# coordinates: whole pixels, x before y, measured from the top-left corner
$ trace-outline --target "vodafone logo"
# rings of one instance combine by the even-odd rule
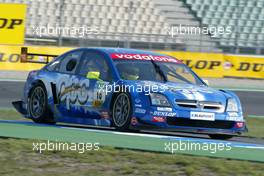
[[[162,56],[156,56],[145,54],[124,54],[116,53],[112,53],[111,56],[112,59],[117,59],[134,60],[139,60],[150,61],[150,60],[162,62],[169,62],[180,63],[182,62],[178,60],[170,57]]]

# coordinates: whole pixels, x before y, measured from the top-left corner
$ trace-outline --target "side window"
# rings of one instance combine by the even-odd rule
[[[86,52],[84,55],[82,63],[80,69],[80,75],[84,76],[90,79],[96,79],[110,82],[112,79],[112,74],[109,66],[107,62],[104,57],[100,54],[96,52],[92,52]],[[91,76],[92,75],[94,76]],[[95,78],[92,78],[93,77]]]
[[[47,64],[46,69],[49,71],[59,71],[60,63],[60,62],[63,57],[64,56],[60,56],[56,58],[53,58],[55,59],[51,61],[51,62]]]
[[[76,51],[72,52],[66,55],[62,60],[60,64],[59,72],[60,71],[62,73],[75,73],[77,66],[80,61],[81,56],[82,56],[83,51]]]

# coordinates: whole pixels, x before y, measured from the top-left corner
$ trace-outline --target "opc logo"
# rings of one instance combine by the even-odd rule
[[[0,29],[5,29],[3,28],[9,29],[13,29],[17,26],[21,25],[23,22],[23,20],[21,19],[14,19],[0,18]]]

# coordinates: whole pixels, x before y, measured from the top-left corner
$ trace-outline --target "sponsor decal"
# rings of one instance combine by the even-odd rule
[[[228,116],[233,117],[237,117],[238,115],[238,113],[236,112],[228,112]]]
[[[130,54],[116,53],[112,53],[111,56],[112,59],[116,59],[133,60],[138,60],[149,61],[151,60],[161,62],[169,62],[180,63],[182,62],[178,60],[169,56],[161,56],[145,54]]]
[[[160,111],[167,111],[171,112],[172,110],[172,108],[166,107],[157,107],[157,110]]]
[[[163,117],[155,116],[152,117],[152,122],[165,122],[167,120]]]
[[[244,126],[244,122],[236,122],[236,123],[235,127],[238,128],[242,128]]]
[[[223,68],[226,70],[228,70],[232,68],[233,66],[231,62],[226,61],[226,62],[223,63]]]
[[[132,125],[136,125],[138,122],[136,117],[132,117],[131,119],[131,123]]]
[[[136,98],[135,100],[135,104],[136,102],[137,104],[141,102],[142,101],[138,98]]]
[[[106,111],[102,111],[100,115],[101,115],[101,117],[105,119],[109,119],[110,117],[108,112]]]
[[[109,84],[107,82],[99,81],[97,81],[95,86],[93,98],[94,99],[93,104],[94,107],[98,107],[102,105],[105,101],[106,95],[105,87]]]
[[[192,61],[194,60],[185,60],[185,64],[191,68],[196,69],[201,69],[199,70],[204,69],[213,70],[220,66],[221,66],[221,62],[219,61],[211,61],[203,60],[199,60],[195,62]]]
[[[141,108],[136,108],[135,111],[135,113],[139,113],[144,114],[146,113],[146,110]]]
[[[242,77],[255,78],[259,78],[263,79],[264,77],[264,59],[262,55],[261,57],[255,56],[246,56],[240,55],[242,56],[232,55],[224,55],[224,61],[227,62],[231,63],[231,66],[227,69],[225,70],[224,75],[225,76]]]
[[[135,104],[135,107],[142,107],[142,105],[140,104]]]
[[[90,106],[97,107],[102,106],[102,105],[105,101],[106,95],[104,89],[101,89],[102,84],[106,84],[107,83],[97,82],[93,90],[92,85],[91,87],[90,83],[89,79],[79,79],[78,77],[74,76],[65,76],[60,78],[57,84],[58,98],[61,104],[66,104],[66,108],[70,110],[70,105]]]
[[[185,64],[198,74],[201,77],[214,77],[219,78],[223,77],[224,70],[223,65],[223,54],[210,53],[194,52],[175,52],[163,51],[159,51],[162,53],[181,59],[184,64]]]
[[[235,121],[243,121],[243,116],[240,115],[236,112],[227,112],[227,115],[226,120]]]
[[[259,72],[264,71],[264,64],[262,63],[254,63],[246,62],[242,62],[239,64],[239,68],[238,66],[237,71],[247,71],[251,70],[249,71]]]
[[[172,117],[176,116],[176,112],[168,112],[158,111],[154,111],[153,114],[155,116],[165,116]]]
[[[162,53],[181,59],[184,64],[185,64],[198,74],[201,77],[223,77],[224,70],[223,67],[223,54],[208,53],[194,52],[173,52],[159,51]]]
[[[26,8],[27,8],[26,4],[2,4],[4,3],[0,4],[0,44],[24,44],[25,21],[26,13]]]
[[[190,115],[190,119],[197,120],[203,120],[214,121],[215,119],[215,115],[214,113],[200,112],[191,112]]]
[[[102,105],[102,101],[96,100],[95,99],[92,103],[92,106],[95,107],[100,107]]]
[[[60,102],[61,103],[65,103],[68,110],[69,109],[71,104],[76,105],[83,105],[87,103],[92,96],[88,90],[90,85],[90,83],[88,79],[79,80],[78,78],[74,76],[70,77],[69,76],[65,76],[60,78],[57,84],[58,92],[58,98]]]

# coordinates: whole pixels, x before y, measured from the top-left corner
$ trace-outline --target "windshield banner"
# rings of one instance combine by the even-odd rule
[[[159,56],[155,55],[141,54],[135,54],[127,53],[129,54],[117,53],[112,53],[111,56],[112,59],[119,59],[132,60],[136,60],[149,61],[151,60],[159,62],[168,62],[181,63],[181,61],[168,56]]]

